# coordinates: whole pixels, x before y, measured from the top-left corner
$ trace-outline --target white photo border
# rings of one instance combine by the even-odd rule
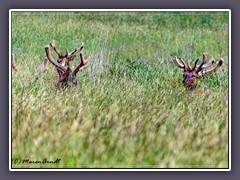
[[[9,171],[231,171],[231,9],[10,9],[9,12]],[[228,35],[228,39],[229,47],[228,52],[229,63],[228,96],[228,101],[229,99],[228,106],[228,147],[228,168],[147,168],[149,169],[141,168],[12,168],[12,140],[11,142],[12,136],[12,99],[11,97],[12,93],[12,89],[11,85],[12,77],[11,75],[12,71],[11,61],[12,47],[12,38],[11,40],[12,32],[12,26],[11,22],[12,16],[12,12],[202,12],[200,11],[209,12],[228,12],[229,17],[228,26],[229,24]]]

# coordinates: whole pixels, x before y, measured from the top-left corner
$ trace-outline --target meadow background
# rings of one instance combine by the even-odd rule
[[[13,168],[25,167],[61,168],[228,168],[228,114],[229,110],[228,93],[228,12],[12,12],[12,52],[15,56],[18,72],[12,72],[12,158],[17,158],[33,160],[41,160],[45,158],[49,160],[61,159],[59,164],[12,164]],[[65,53],[65,48],[72,50],[80,46],[81,41],[85,44],[83,51],[86,56],[92,56],[91,66],[77,75],[78,87],[71,87],[64,91],[56,91],[55,87],[58,77],[56,69],[49,63],[49,70],[40,76],[35,76],[36,72],[42,68],[45,56],[44,47],[54,39],[56,40],[56,47]],[[192,60],[201,59],[204,52],[209,52],[209,58],[213,57],[217,60],[224,58],[224,64],[216,73],[206,78],[199,79],[197,89],[193,91],[186,91],[182,84],[182,71],[171,62],[170,54],[181,57],[185,60]],[[79,62],[79,57],[70,64],[76,66]],[[51,49],[53,57],[57,60],[57,54]]]

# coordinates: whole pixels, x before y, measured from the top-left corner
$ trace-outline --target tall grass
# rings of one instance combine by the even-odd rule
[[[19,72],[12,72],[12,157],[17,158],[35,160],[41,160],[45,158],[49,160],[61,159],[60,164],[11,164],[16,168],[22,167],[65,168],[228,168],[228,162],[228,31],[228,14],[224,12],[53,12],[12,12],[12,51],[15,55]],[[78,84],[76,88],[71,87],[64,91],[56,91],[55,86],[58,76],[54,67],[49,63],[49,70],[40,77],[33,76],[43,65],[45,54],[44,47],[55,38],[56,46],[64,53],[66,48],[73,50],[83,41],[85,45],[83,50],[86,56],[91,55],[92,59],[90,67],[77,75]],[[219,71],[207,78],[199,79],[196,91],[186,91],[181,82],[182,78],[181,71],[170,61],[170,55],[174,54],[187,60],[201,58],[204,52],[217,59],[224,58],[224,64]],[[79,60],[79,56],[72,65],[76,66]],[[53,58],[57,59],[57,55],[52,51]]]

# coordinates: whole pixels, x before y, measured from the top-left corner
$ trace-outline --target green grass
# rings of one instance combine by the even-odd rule
[[[19,72],[12,72],[12,158],[36,160],[46,159],[51,160],[61,159],[60,164],[12,164],[14,168],[24,167],[31,168],[37,167],[46,168],[122,168],[228,168],[228,37],[228,12],[222,12],[77,12],[51,13],[29,12],[12,12],[12,49]],[[45,54],[44,47],[55,38],[56,46],[64,53],[66,48],[72,50],[78,47],[82,41],[85,45],[84,50],[85,56],[92,55],[91,66],[77,75],[78,84],[76,88],[71,87],[63,91],[56,91],[55,86],[58,76],[54,67],[49,63],[49,70],[39,77],[33,76],[43,65]],[[218,60],[223,57],[225,63],[216,73],[206,78],[198,80],[198,85],[196,91],[186,91],[182,84],[182,74],[180,69],[173,65],[170,58],[171,53],[186,60],[201,58],[203,52],[208,52],[210,56]],[[79,60],[79,56],[72,65],[76,66]],[[57,58],[56,54],[51,49],[53,57]]]

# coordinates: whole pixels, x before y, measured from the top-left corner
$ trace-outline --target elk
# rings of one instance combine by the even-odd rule
[[[12,68],[16,71],[17,71],[17,67],[15,63],[14,56],[12,53],[11,58]]]
[[[215,59],[213,57],[207,64],[208,53],[203,53],[203,59],[201,64],[199,65],[197,65],[199,59],[196,60],[194,66],[195,67],[191,67],[189,60],[187,65],[181,58],[173,57],[172,58],[173,63],[179,68],[181,68],[183,72],[183,81],[182,81],[186,88],[191,89],[191,90],[196,88],[197,84],[197,79],[200,77],[209,75],[213,73],[219,69],[222,65],[224,61],[222,58],[219,61],[215,67],[209,70],[203,70],[206,68],[210,67],[215,61]]]
[[[84,54],[82,51],[84,44],[82,43],[79,48],[75,49],[74,51],[70,52],[66,48],[66,54],[64,55],[56,48],[55,44],[55,40],[53,40],[50,44],[50,45],[45,46],[45,49],[46,57],[44,61],[44,67],[39,71],[38,71],[37,75],[39,75],[47,70],[48,70],[48,62],[50,61],[51,64],[55,66],[59,76],[56,86],[57,89],[68,86],[68,82],[70,81],[74,87],[77,85],[76,76],[78,72],[82,71],[87,68],[90,64],[90,59],[91,59],[90,55],[87,59],[84,59]],[[69,64],[71,60],[72,62],[76,57],[76,53],[80,52],[80,63],[73,71]],[[56,62],[53,58],[50,51],[50,47],[51,45],[52,49],[58,54],[58,59]]]

